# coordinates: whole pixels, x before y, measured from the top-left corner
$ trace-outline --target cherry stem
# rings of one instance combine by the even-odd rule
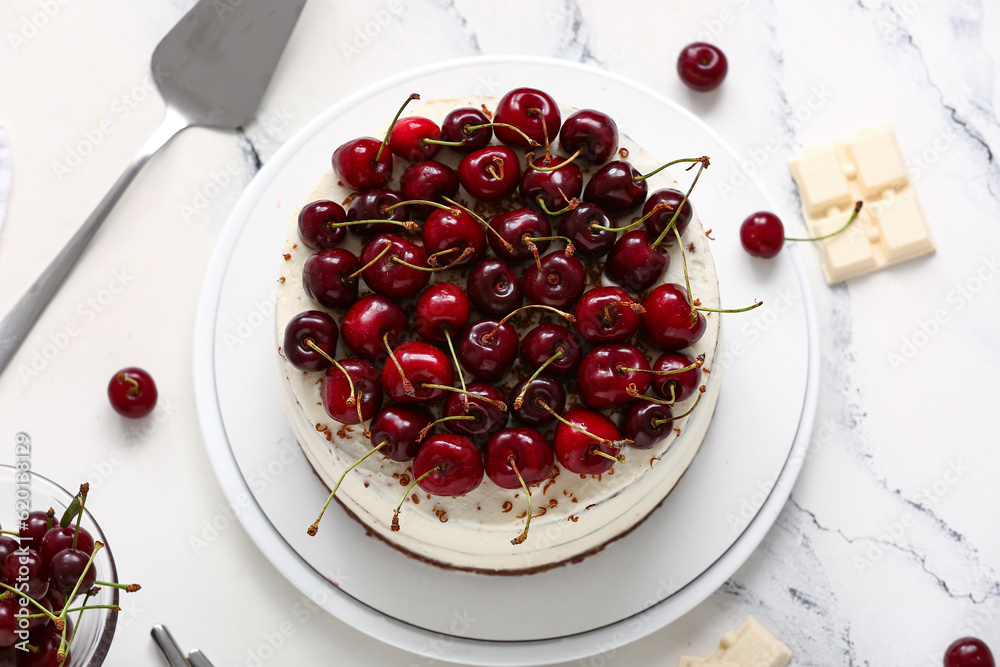
[[[378,163],[385,148],[388,143],[391,132],[406,106],[413,100],[420,100],[420,94],[413,93],[406,99],[397,112],[385,135],[384,139],[375,158],[375,163]]]
[[[664,169],[670,166],[681,163],[694,163],[696,162],[701,163],[707,168],[710,159],[706,156],[703,157],[678,159],[664,164],[649,173],[633,178],[633,182],[638,183],[643,181],[655,175]]]
[[[551,160],[550,143],[547,131],[547,127],[544,114],[542,112],[540,108],[531,108],[527,110],[529,115],[539,118],[542,125],[545,151],[544,163],[548,164]]]
[[[566,242],[565,253],[567,257],[572,256],[575,252],[575,247],[572,242],[568,237],[562,236],[532,237],[526,235],[522,237],[522,241],[526,243],[530,242],[533,243],[539,241],[546,241],[561,240]]]
[[[409,220],[402,221],[383,219],[371,219],[369,220],[355,220],[336,223],[327,223],[327,228],[332,230],[336,228],[362,224],[388,224],[401,226],[408,230],[412,231],[418,229],[418,223]]]
[[[455,252],[456,252],[460,249],[456,246],[456,247],[447,248],[447,249],[433,253],[428,256],[428,265],[433,266],[437,264],[437,258],[441,256]]]
[[[478,400],[495,406],[503,412],[507,412],[507,407],[504,402],[488,398],[469,391],[445,385],[426,383],[421,383],[420,386],[423,389],[438,389],[452,392],[462,394],[472,399]]]
[[[454,349],[449,330],[446,326],[443,331],[445,336],[449,351],[463,390],[467,391],[464,375],[464,371],[458,360],[456,353]],[[468,394],[463,394],[463,404],[464,412],[468,413],[469,409],[469,403]]]
[[[17,596],[24,598],[34,605],[49,618],[54,621],[58,620],[56,615],[54,613],[43,606],[37,601],[26,593],[19,590],[0,581],[0,589],[3,589]]]
[[[564,424],[585,435],[599,442],[604,442],[605,440],[574,424],[570,422],[556,412],[542,399],[537,399],[534,403],[545,410],[559,421]]]
[[[353,407],[355,403],[355,390],[352,378],[343,366],[329,355],[323,350],[317,346],[313,339],[307,337],[303,342],[308,347],[317,352],[332,364],[338,368],[346,377],[348,381],[351,395],[346,402],[347,407]]]
[[[542,172],[550,172],[555,171],[575,161],[582,153],[582,148],[579,148],[574,154],[557,165],[540,167],[533,164],[534,154],[533,152],[528,152],[525,156],[526,162],[529,169]],[[547,156],[543,161],[546,166],[551,160],[551,156]]]
[[[498,156],[494,156],[492,159],[493,165],[488,166],[486,170],[496,181],[500,181],[504,180],[504,160]]]
[[[395,365],[400,375],[404,391],[407,395],[412,397],[416,394],[412,384],[405,375],[401,365],[388,342],[388,331],[386,331],[383,336],[384,345],[387,350],[389,356]]]
[[[838,235],[844,231],[854,222],[863,206],[863,201],[857,201],[853,213],[844,225],[835,231],[828,234],[816,237],[795,238],[789,237],[784,237],[784,241],[792,241],[796,242],[803,241],[813,242],[827,239]]]
[[[706,388],[703,384],[699,389],[695,402],[687,411],[682,414],[667,418],[657,419],[650,421],[651,425],[655,428],[659,426],[685,417],[691,414],[700,402],[702,396],[706,390]],[[647,400],[653,400],[648,397],[643,396],[641,397]]]
[[[515,473],[527,497],[527,513],[525,526],[521,534],[515,538],[511,540],[512,545],[520,545],[526,540],[532,516],[532,499],[530,491],[517,467],[513,454],[508,456],[507,461]]]
[[[110,587],[123,590],[128,593],[132,593],[141,590],[141,586],[137,583],[131,584],[123,584],[111,582],[95,581],[95,585]]]
[[[89,483],[82,483],[79,489],[78,495],[80,499],[80,509],[77,515],[76,524],[71,548],[76,549],[77,547],[77,542],[81,527],[81,523],[86,501],[89,491]]]
[[[575,322],[576,318],[572,315],[550,306],[539,304],[531,304],[521,307],[504,316],[493,329],[483,337],[484,341],[489,342],[493,338],[500,327],[517,314],[527,309],[536,308],[547,310],[552,312],[566,319],[571,323]]]
[[[366,264],[353,273],[347,276],[345,280],[350,280],[357,277],[376,263],[386,254],[393,245],[391,241],[384,239],[384,247],[382,251]]]
[[[708,167],[709,161],[707,156],[705,157],[696,159],[699,168],[690,186],[681,202],[675,211],[668,224],[664,229],[659,236],[649,247],[654,250],[666,237],[669,232],[675,229],[676,221],[678,217],[700,177],[701,173]]]
[[[388,261],[402,265],[415,270],[429,272],[434,272],[446,270],[461,262],[474,253],[475,249],[471,247],[467,247],[461,251],[460,256],[447,265],[436,267],[423,267],[412,264],[405,261],[396,256],[390,257]],[[450,249],[442,252],[450,252],[455,249]]]
[[[464,211],[472,217],[484,227],[488,231],[495,235],[508,253],[513,253],[513,248],[510,243],[505,240],[499,232],[495,229],[484,219],[470,209],[447,197],[441,197],[447,202],[455,206]]]
[[[692,328],[697,321],[696,311],[723,313],[736,313],[745,312],[754,309],[763,305],[763,301],[758,301],[751,305],[746,307],[735,309],[721,309],[694,305],[694,300],[691,294],[690,284],[686,259],[686,253],[681,240],[679,231],[674,226],[673,231],[680,247],[681,254],[687,292],[692,304],[691,313],[691,322]]]
[[[462,132],[468,136],[479,129],[499,127],[503,127],[514,131],[520,135],[532,146],[538,147],[540,144],[531,138],[524,132],[521,129],[509,124],[503,123],[493,122],[491,123],[476,125],[466,125],[462,127]]]
[[[369,457],[378,451],[384,446],[390,443],[390,440],[387,438],[367,452],[347,468],[338,480],[327,499],[314,523],[308,528],[307,533],[310,536],[315,536],[318,531],[319,524],[333,498],[349,472],[350,472]]]
[[[703,365],[705,358],[705,353],[699,355],[693,363],[682,368],[662,370],[653,370],[647,369],[629,368],[622,366],[617,367],[619,371],[626,372],[647,373],[653,375],[666,375],[679,374],[691,370],[699,369]]]
[[[127,390],[128,395],[134,397],[138,395],[140,385],[134,378],[127,376],[123,373],[119,373],[116,377],[117,382],[120,384],[127,382],[130,386]]]
[[[635,313],[640,315],[646,312],[645,308],[639,303],[632,301],[618,301],[605,304],[603,311],[604,311],[603,323],[610,325],[613,321],[610,311],[610,306],[620,306],[629,308]]]
[[[95,541],[95,545],[93,550],[89,557],[88,561],[74,587],[71,593],[66,598],[65,605],[59,616],[60,619],[64,619],[67,610],[71,602],[76,596],[80,586],[86,574],[90,569],[97,554],[105,545],[99,541]]]
[[[580,202],[577,198],[567,199],[567,206],[556,211],[549,210],[545,202],[545,196],[541,194],[536,197],[536,202],[542,212],[551,217],[557,217],[577,208]]]
[[[692,299],[692,305],[693,303],[693,298],[691,295],[691,291],[688,268],[686,260],[686,253],[681,238],[679,230],[674,226],[672,230],[678,243],[682,260],[682,264],[686,290],[689,298]],[[696,320],[693,309],[692,308],[691,317],[692,325]]]
[[[746,312],[757,308],[763,305],[763,301],[759,300],[749,306],[733,309],[720,309],[701,306],[693,306],[694,311],[695,310],[706,312],[727,313],[737,313]]]
[[[644,223],[657,212],[672,208],[664,202],[658,202],[649,212],[624,227],[618,228],[603,226],[592,223],[589,228],[615,232],[622,231],[627,231]]]
[[[391,524],[391,532],[399,532],[399,515],[400,509],[403,503],[409,495],[414,486],[427,477],[436,472],[443,472],[444,468],[444,462],[438,464],[410,483],[396,507],[394,513]]]
[[[433,427],[444,422],[459,420],[476,420],[477,416],[467,415],[455,415],[440,418],[430,423],[421,430],[416,438],[416,442],[422,442],[427,436],[433,428]]]
[[[605,452],[599,448],[600,444],[607,444],[614,447],[616,442],[629,442],[628,440],[620,441],[601,440],[599,443],[591,446],[588,451],[591,454],[597,455],[618,463],[623,463],[625,459],[623,454],[612,455]]]
[[[548,365],[565,356],[565,352],[563,347],[557,347],[555,353],[549,358],[545,360],[527,381],[513,402],[513,409],[520,409],[528,389],[532,382],[535,381]]]
[[[449,206],[430,200],[424,200],[419,199],[415,200],[408,200],[399,202],[382,208],[380,212],[386,213],[403,206],[410,205],[424,205],[433,207],[444,210],[453,211],[453,207]]]

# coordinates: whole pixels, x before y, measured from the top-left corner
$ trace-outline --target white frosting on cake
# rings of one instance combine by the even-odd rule
[[[720,339],[719,314],[705,313],[708,327],[704,336],[686,352],[692,357],[705,353],[703,380],[707,390],[691,416],[673,423],[680,430],[649,450],[623,449],[626,460],[601,476],[580,476],[558,466],[548,480],[532,487],[534,510],[528,539],[517,547],[510,542],[523,528],[527,505],[522,490],[501,489],[485,478],[477,489],[462,497],[431,496],[416,487],[400,513],[400,532],[389,531],[394,508],[411,476],[409,463],[400,463],[378,455],[370,457],[347,476],[336,497],[365,527],[407,552],[448,567],[506,573],[551,567],[589,554],[632,529],[663,501],[692,461],[708,429],[718,396],[721,366],[714,365]],[[321,402],[322,374],[298,371],[282,357],[279,364],[284,407],[306,457],[323,480],[331,489],[346,468],[372,448],[359,426],[345,426],[329,418]],[[280,347],[286,323],[300,311],[321,308],[302,288],[302,266],[313,252],[298,239],[297,209],[292,216],[281,266],[275,324]],[[718,308],[719,290],[708,240],[696,213],[683,236],[693,294],[706,306]],[[468,98],[428,103],[410,113],[441,121],[450,109],[462,106],[495,106],[496,99]],[[323,198],[342,203],[351,195],[331,171],[324,176],[306,203]],[[630,162],[644,174],[661,164],[624,134],[619,142]],[[675,243],[668,271],[661,282],[685,284],[682,263]],[[664,171],[649,179],[649,192],[666,187],[682,188]],[[459,157],[445,148],[435,158],[456,165]],[[695,399],[691,398],[674,406],[674,414],[684,413]],[[358,240],[350,236],[344,246],[358,252]],[[338,344],[338,359],[349,355],[343,344]],[[313,517],[301,517],[304,530]],[[396,181],[403,168],[397,158]],[[463,189],[458,199],[470,200]],[[562,109],[564,119],[573,111]]]

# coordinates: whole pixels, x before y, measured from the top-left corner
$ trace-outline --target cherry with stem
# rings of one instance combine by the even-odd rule
[[[390,442],[388,437],[371,449],[349,466],[342,474],[329,495],[318,516],[312,525],[308,528],[307,533],[310,536],[315,536],[318,531],[319,524],[328,507],[348,473],[364,461]]]
[[[396,507],[394,513],[391,523],[391,532],[397,532],[400,530],[399,521],[399,513],[402,505],[414,487],[420,482],[434,473],[444,471],[444,463],[439,463],[420,476],[415,479],[409,484]]]

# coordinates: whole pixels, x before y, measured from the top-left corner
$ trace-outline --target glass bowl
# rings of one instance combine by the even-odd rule
[[[23,472],[10,465],[0,464],[0,524],[7,530],[16,530],[20,510],[26,505],[28,511],[54,509],[57,522],[71,502],[75,494],[45,477],[33,472]],[[96,667],[103,664],[111,643],[117,623],[117,613],[107,609],[85,611],[77,624],[78,613],[70,615],[77,630],[70,652],[70,660],[63,667]],[[98,581],[118,583],[117,572],[113,556],[106,537],[90,512],[84,509],[81,525],[96,539],[105,545],[98,553],[94,561]],[[90,598],[87,605],[119,605],[119,589],[103,585],[98,595]]]

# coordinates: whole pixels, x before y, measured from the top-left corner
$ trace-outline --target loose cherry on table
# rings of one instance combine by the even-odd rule
[[[556,418],[553,413],[560,414],[565,411],[566,403],[566,392],[562,382],[551,376],[543,374],[535,377],[526,378],[516,383],[509,393],[507,401],[508,409],[516,421],[527,426],[537,427],[549,423]],[[521,403],[516,407],[515,403],[520,399]]]
[[[808,237],[800,238],[784,236],[783,224],[780,219],[772,213],[764,211],[757,212],[747,217],[741,225],[740,232],[741,243],[746,251],[751,255],[769,259],[777,255],[780,251],[785,241],[793,241],[816,242],[831,238],[844,232],[857,218],[863,206],[863,201],[857,201],[853,212],[845,224],[830,233],[815,237]]]
[[[521,130],[523,134],[507,127],[497,126],[494,131],[498,140],[510,146],[525,148],[530,145],[529,139],[541,144],[547,144],[549,137],[555,137],[561,126],[561,115],[558,107],[553,98],[541,90],[530,88],[517,88],[506,93],[499,101],[494,112],[494,122],[507,124]]]
[[[586,284],[586,272],[579,259],[562,251],[556,251],[541,257],[536,264],[528,267],[522,278],[524,292],[528,302],[557,308],[567,308],[583,295]]]
[[[487,319],[473,322],[461,334],[457,347],[457,355],[463,367],[479,379],[486,382],[494,382],[499,380],[510,371],[517,356],[520,341],[515,328],[508,323],[501,323],[497,320]]]
[[[526,333],[521,341],[519,350],[520,358],[527,367],[533,369],[544,368],[546,372],[555,375],[565,375],[574,371],[582,358],[582,345],[572,330],[564,326],[552,323],[544,323],[536,326]]]
[[[982,640],[972,637],[965,637],[957,640],[948,647],[944,655],[943,667],[995,667],[994,657],[988,646]]]
[[[453,434],[438,434],[430,437],[420,449],[414,460],[412,468],[415,479],[407,488],[398,504],[391,522],[391,531],[400,530],[399,519],[400,508],[415,485],[419,485],[422,490],[433,495],[455,496],[464,495],[479,486],[484,475],[482,457],[477,447],[468,439],[462,436]]]
[[[670,406],[657,403],[644,401],[636,401],[626,407],[619,420],[619,428],[623,437],[632,441],[630,446],[637,449],[649,449],[653,447],[671,432],[673,416]]]
[[[442,202],[444,197],[453,197],[458,193],[459,183],[457,172],[449,166],[433,160],[425,160],[410,165],[403,173],[400,179],[400,189],[404,198],[409,201],[427,201]],[[425,217],[436,209],[426,204],[415,203],[408,206],[409,211],[413,214]]]
[[[519,308],[523,301],[523,291],[517,276],[509,265],[501,259],[491,258],[480,262],[470,271],[466,281],[466,290],[470,301],[475,308],[489,317],[500,318]]]
[[[530,206],[538,208],[547,215],[552,216],[561,215],[577,207],[583,188],[583,176],[579,166],[560,156],[543,156],[528,161],[520,181],[519,190],[522,200]]]
[[[341,325],[344,343],[353,353],[378,365],[382,365],[387,357],[387,347],[394,348],[405,340],[409,329],[409,322],[406,314],[397,303],[385,297],[373,294],[362,297],[352,305],[344,315]]]
[[[596,287],[584,293],[574,307],[573,314],[575,318],[574,327],[578,335],[585,341],[594,345],[624,342],[638,331],[641,320],[642,306],[631,298],[625,290],[619,287]]]
[[[649,363],[642,351],[633,346],[620,344],[611,344],[593,348],[584,356],[577,371],[577,387],[583,404],[591,408],[602,409],[629,403],[649,388],[651,379],[648,373]]]
[[[287,360],[297,369],[309,372],[324,370],[330,365],[329,359],[334,355],[339,335],[337,323],[329,314],[318,310],[309,310],[297,314],[290,319],[285,329],[282,352]]]
[[[414,458],[422,443],[418,438],[423,431],[435,418],[426,408],[418,404],[394,403],[382,408],[373,418],[369,427],[372,442],[388,442],[381,450],[384,455],[395,461],[408,461]]]
[[[358,292],[358,280],[357,273],[361,266],[359,259],[352,253],[344,248],[333,247],[321,250],[313,254],[306,260],[302,270],[303,287],[308,295],[318,303],[328,308],[347,308],[357,300]]]
[[[156,405],[158,394],[156,386],[150,374],[141,368],[133,367],[128,367],[117,372],[111,379],[107,388],[109,399],[113,408],[122,416],[132,418],[141,418],[152,412]]]
[[[347,230],[342,226],[330,226],[347,221],[346,212],[340,204],[327,200],[319,200],[310,203],[303,207],[298,214],[297,221],[299,236],[306,246],[314,250],[319,250],[338,246],[346,236]]]
[[[721,85],[728,71],[728,62],[722,51],[717,47],[707,43],[697,42],[688,45],[682,49],[677,62],[677,71],[682,81],[692,89],[703,92],[713,90]]]
[[[323,405],[330,417],[343,424],[350,425],[362,423],[372,418],[378,411],[382,404],[383,394],[378,370],[370,363],[362,359],[341,359],[327,368],[323,379],[322,396]]]
[[[474,198],[487,203],[497,202],[514,192],[519,186],[521,175],[520,159],[509,147],[498,145],[491,145],[466,155],[460,162],[457,171],[460,183]]]
[[[629,443],[621,439],[621,435],[616,425],[602,413],[584,408],[575,408],[568,411],[559,418],[560,422],[556,428],[553,440],[555,454],[561,465],[571,472],[582,474],[601,474],[607,472],[616,462],[622,460],[619,451],[621,446]]]
[[[582,202],[574,209],[561,217],[558,224],[559,233],[568,238],[573,245],[578,256],[588,259],[594,260],[604,256],[610,251],[618,237],[615,220],[606,213],[597,205],[589,202]]]
[[[572,154],[580,150],[580,157],[594,164],[602,164],[610,159],[618,148],[618,128],[614,120],[605,113],[591,109],[583,109],[572,114],[564,121],[559,136],[560,144],[564,150]]]
[[[386,394],[395,401],[408,403],[437,401],[445,397],[454,379],[452,363],[442,351],[430,344],[412,341],[401,344],[393,350],[393,356],[382,366],[381,379],[382,387]]]

